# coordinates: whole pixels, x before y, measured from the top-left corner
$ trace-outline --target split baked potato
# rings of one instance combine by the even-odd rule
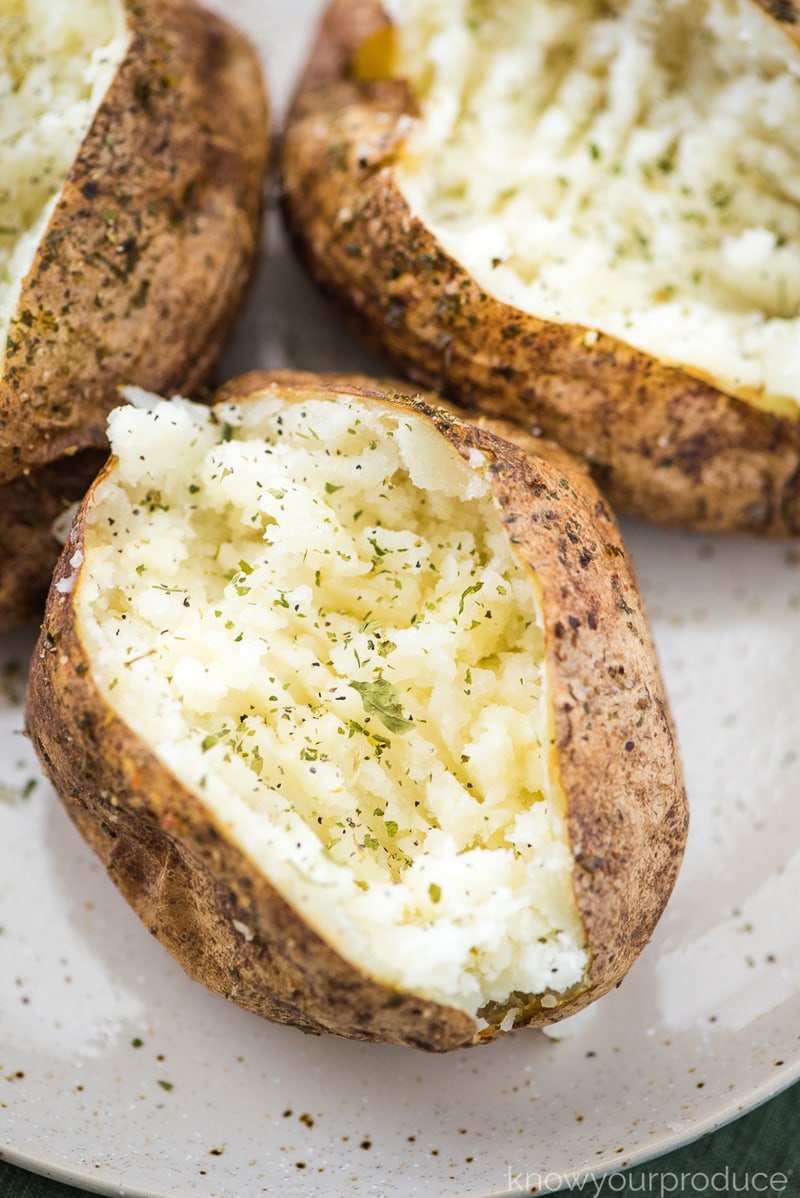
[[[332,0],[288,118],[282,157],[284,210],[293,238],[312,272],[376,343],[415,380],[442,389],[459,402],[540,430],[586,461],[615,509],[647,519],[706,531],[798,535],[800,526],[800,156],[796,135],[800,117],[800,5],[766,0],[670,0],[666,3],[607,0]]]
[[[106,457],[105,421],[123,383],[191,394],[206,379],[217,358],[248,279],[259,243],[262,180],[268,145],[267,113],[259,63],[249,41],[226,23],[189,0],[9,0],[0,15],[0,327],[0,505],[4,518],[0,549],[0,628],[39,614],[59,549],[50,529],[53,519],[82,494]]]
[[[54,578],[30,678],[26,723],[42,763],[73,819],[143,922],[191,976],[252,1012],[308,1030],[442,1051],[489,1040],[501,1031],[556,1022],[617,985],[652,933],[678,874],[687,828],[685,795],[671,721],[640,595],[618,528],[588,476],[558,448],[521,433],[524,448],[422,402],[361,380],[279,372],[247,375],[223,388],[212,408],[138,395],[110,416],[111,458],[79,510]]]

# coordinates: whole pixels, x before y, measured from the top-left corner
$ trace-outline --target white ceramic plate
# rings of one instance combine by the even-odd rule
[[[595,1005],[554,1042],[539,1033],[520,1033],[482,1049],[437,1059],[401,1049],[306,1037],[243,1013],[189,981],[142,928],[83,845],[41,776],[22,730],[21,689],[34,631],[0,640],[0,948],[0,1150],[11,1161],[107,1194],[252,1198],[263,1193],[297,1196],[478,1196],[560,1185],[655,1156],[745,1111],[800,1076],[800,828],[795,814],[800,782],[796,710],[800,660],[800,556],[786,546],[692,538],[630,525],[625,529],[649,605],[683,751],[693,815],[689,849],[677,890],[655,937],[620,990]],[[267,260],[226,364],[227,374],[258,366],[383,369],[348,339],[337,319],[297,270],[272,220]],[[259,0],[227,0],[225,8],[261,45],[279,109],[307,42],[320,0],[274,1],[265,12]]]

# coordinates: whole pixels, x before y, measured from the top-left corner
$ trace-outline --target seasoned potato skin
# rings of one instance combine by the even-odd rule
[[[0,628],[39,614],[59,547],[48,534],[50,515],[82,495],[88,478],[77,464],[84,451],[105,449],[105,415],[119,400],[117,387],[130,382],[163,393],[195,393],[215,365],[250,275],[259,243],[262,183],[268,147],[267,109],[260,69],[254,50],[239,32],[190,0],[124,0],[133,41],[83,143],[23,285],[10,327],[0,375],[0,507],[6,510],[20,478],[28,478],[29,508],[0,551]],[[38,531],[28,549],[21,529],[26,524]],[[21,588],[12,576],[18,571],[29,581]]]
[[[416,106],[408,86],[400,79],[371,79],[364,42],[390,27],[379,0],[332,0],[289,114],[282,150],[283,208],[297,250],[324,289],[338,301],[364,335],[415,381],[441,389],[459,403],[542,432],[585,461],[616,511],[659,523],[711,533],[753,533],[777,537],[800,535],[800,424],[789,417],[768,413],[721,391],[709,381],[636,350],[613,337],[578,326],[545,322],[490,297],[442,247],[407,205],[395,181],[395,168]],[[800,40],[800,5],[758,0],[795,40]]]
[[[248,375],[223,388],[216,399],[241,402],[274,389],[292,401],[324,392],[413,407],[466,457],[476,447],[489,458],[492,493],[517,553],[537,574],[542,593],[558,762],[569,809],[569,828],[576,860],[574,886],[592,957],[583,986],[544,1010],[538,998],[526,999],[517,1026],[542,1026],[572,1013],[618,984],[652,933],[675,882],[686,838],[687,807],[671,720],[638,588],[614,519],[588,476],[560,449],[509,426],[523,447],[497,437],[491,423],[475,427],[419,398],[410,400],[365,380],[270,371]],[[385,987],[356,970],[310,929],[217,825],[196,796],[184,789],[105,702],[95,685],[70,594],[55,589],[59,579],[75,574],[69,560],[82,548],[89,493],[76,519],[57,570],[32,668],[27,701],[27,725],[41,761],[72,818],[141,919],[191,976],[252,1012],[314,1032],[328,1031],[356,1039],[389,1041],[433,1051],[450,1050],[494,1038],[505,1010],[490,1013],[491,1026],[482,1028],[463,1012]],[[233,919],[252,930],[252,941],[236,931]]]

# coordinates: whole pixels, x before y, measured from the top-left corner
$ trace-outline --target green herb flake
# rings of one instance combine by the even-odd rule
[[[396,821],[390,820],[385,820],[385,826],[388,837],[393,839],[397,835],[398,829],[398,825]]]
[[[428,891],[431,902],[435,904],[440,902],[442,892],[441,887],[437,884],[432,882],[429,886]]]
[[[174,1085],[170,1082],[162,1079],[158,1079],[158,1084],[161,1088],[168,1092],[174,1089]]]
[[[336,485],[326,481],[325,486],[325,492],[328,494],[333,494],[342,489],[343,489],[344,485]]]
[[[390,732],[401,735],[407,732],[413,725],[413,720],[403,714],[399,693],[396,688],[386,679],[380,678],[372,682],[349,682],[350,687],[358,691],[361,697],[365,713],[377,717]]]
[[[732,202],[734,198],[734,194],[723,182],[715,182],[709,190],[709,197],[713,205],[719,209],[723,209],[729,206]]]
[[[467,596],[471,594],[477,594],[483,587],[483,582],[478,582],[467,587],[462,593],[459,604],[458,613],[459,615],[463,614],[464,608],[464,603]]]

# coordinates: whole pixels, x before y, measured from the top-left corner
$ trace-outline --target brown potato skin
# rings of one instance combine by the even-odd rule
[[[800,44],[800,4],[795,0],[754,0],[758,5],[777,23],[791,39]]]
[[[0,628],[39,613],[59,547],[48,535],[52,506],[80,499],[86,486],[85,470],[68,468],[84,450],[106,450],[105,416],[119,401],[118,386],[131,383],[163,393],[193,393],[206,381],[219,356],[247,284],[257,254],[269,133],[265,94],[256,52],[240,32],[190,0],[123,0],[133,40],[77,156],[23,286],[11,323],[0,376],[0,505],[5,510],[18,479],[29,478],[30,512],[21,513],[30,526],[40,528],[34,543],[16,553],[5,535],[0,558]],[[30,581],[24,589],[14,583],[16,570]],[[54,470],[59,482],[57,495],[49,484]]]
[[[379,0],[332,0],[290,111],[282,148],[283,210],[298,252],[323,288],[337,300],[363,334],[414,380],[442,390],[459,403],[542,432],[585,461],[616,511],[666,525],[713,533],[753,533],[776,537],[800,535],[800,422],[764,411],[715,387],[712,382],[662,362],[612,337],[577,326],[545,322],[488,296],[409,209],[394,179],[415,106],[410,90],[402,80],[357,81],[354,64],[365,39],[389,27]],[[800,5],[758,0],[796,41]]]
[[[88,489],[108,455],[107,451],[87,449],[30,471],[0,487],[0,508],[3,523],[0,538],[0,628],[19,623],[32,613],[42,611],[53,567],[61,547],[52,532],[53,522]]]
[[[585,981],[553,1009],[542,1008],[539,998],[526,998],[517,1026],[541,1026],[569,1015],[618,984],[650,936],[672,889],[685,845],[688,818],[681,769],[663,686],[638,588],[614,519],[588,476],[558,448],[514,430],[526,441],[523,449],[418,398],[410,400],[367,380],[282,372],[248,374],[220,390],[217,401],[247,402],[249,397],[274,389],[291,402],[322,393],[412,406],[466,457],[474,446],[489,457],[492,492],[518,556],[536,572],[542,590],[558,758],[576,861],[574,886],[592,956]],[[72,818],[142,920],[192,977],[253,1012],[312,1031],[444,1051],[493,1039],[505,1009],[490,1013],[494,1026],[483,1028],[461,1011],[383,986],[355,969],[310,929],[219,827],[196,796],[185,789],[113,711],[97,691],[76,620],[72,595],[54,589],[58,580],[73,574],[69,559],[83,546],[88,493],[57,569],[32,667],[27,702],[27,725],[40,759]],[[234,918],[253,930],[250,942],[234,929]]]

